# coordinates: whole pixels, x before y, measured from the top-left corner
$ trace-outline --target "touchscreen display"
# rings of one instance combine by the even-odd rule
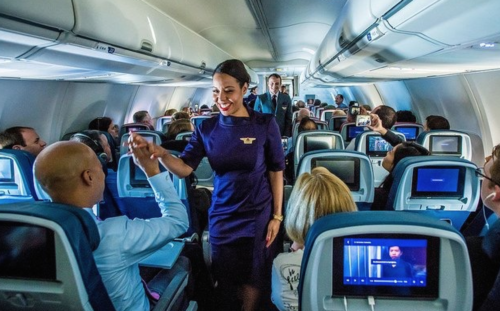
[[[398,132],[402,133],[405,137],[407,141],[415,141],[417,137],[418,132],[418,128],[416,127],[398,127],[397,130]]]
[[[366,143],[366,152],[365,152],[368,156],[377,157],[385,157],[388,151],[392,150],[393,147],[384,139],[380,136],[374,135],[369,135],[365,138],[367,138]]]
[[[356,136],[364,131],[364,127],[360,126],[361,127],[351,126],[348,129],[347,141],[349,141],[355,138],[356,138]]]
[[[461,136],[432,136],[430,142],[430,151],[432,154],[453,155],[461,155]]]
[[[0,158],[0,182],[14,182],[14,171],[13,160],[8,158]]]
[[[319,167],[324,167],[340,179],[348,186],[351,191],[359,191],[360,187],[360,161],[358,158],[342,157],[328,158],[324,157],[322,158],[316,158],[311,161],[312,168]]]
[[[373,234],[365,235],[349,236],[334,238],[333,296],[371,296],[410,297],[436,298],[438,294],[439,274],[439,238],[427,236],[407,234]]]
[[[315,136],[309,135],[304,137],[304,152],[315,151],[315,150],[334,149],[335,145],[335,137],[333,136]]]
[[[413,169],[412,192],[412,197],[454,197],[459,198],[463,197],[465,177],[465,167],[441,166],[429,166],[427,167],[418,167]]]

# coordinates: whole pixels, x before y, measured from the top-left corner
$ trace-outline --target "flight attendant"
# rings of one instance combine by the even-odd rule
[[[276,239],[282,219],[283,171],[285,167],[280,131],[273,115],[258,113],[244,105],[243,97],[247,90],[250,78],[242,62],[238,60],[227,60],[216,67],[213,76],[213,99],[221,113],[216,117],[203,121],[196,129],[188,145],[179,158],[172,157],[167,150],[152,144],[148,144],[153,157],[157,157],[168,170],[181,177],[187,176],[196,169],[203,157],[207,156],[210,163],[216,174],[214,185],[212,205],[209,210],[209,229],[212,252],[212,271],[217,283],[217,310],[240,310],[242,306],[247,310],[267,309],[271,293],[270,287],[272,262],[279,249]],[[133,134],[130,143],[147,144],[140,136]]]

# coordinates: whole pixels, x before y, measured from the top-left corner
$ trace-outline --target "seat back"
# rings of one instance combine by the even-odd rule
[[[372,167],[369,158],[364,154],[359,152],[346,150],[319,150],[306,153],[301,159],[299,163],[297,176],[305,172],[311,172],[313,168],[321,166],[326,168],[346,183],[350,190],[353,199],[356,203],[359,210],[369,210],[373,202],[374,196],[374,180]]]
[[[396,131],[405,135],[406,141],[416,141],[417,137],[424,131],[424,129],[423,125],[416,123],[396,123],[392,128],[392,130]]]
[[[455,157],[426,156],[424,157],[408,157],[401,160],[392,171],[394,181],[389,194],[386,208],[401,211],[413,211],[425,213],[439,219],[447,220],[456,228],[460,230],[465,221],[472,211],[475,211],[480,197],[480,182],[475,173],[477,166],[469,161]]]
[[[170,123],[172,120],[172,116],[165,116],[157,118],[156,123],[155,129],[158,131],[162,131],[163,133],[163,125],[166,123]]]
[[[331,131],[319,130],[314,131],[306,131],[299,134],[294,142],[294,171],[297,177],[298,163],[303,155],[307,152],[318,150],[327,149],[337,149],[344,150],[344,144],[342,139],[340,135]]]
[[[351,140],[355,138],[361,133],[365,131],[365,127],[359,127],[355,126],[355,123],[351,122],[347,123],[343,123],[340,128],[340,133],[343,139],[346,144],[350,142]]]
[[[452,130],[431,130],[433,131],[424,132],[419,135],[417,139],[417,142],[429,150],[432,155],[449,156],[456,156],[470,161],[472,158],[472,148],[470,136],[466,133]]]
[[[334,112],[335,112],[335,109],[327,109],[329,110],[325,110],[321,111],[321,113],[320,118],[319,116],[320,121],[328,122],[332,117]]]
[[[212,116],[207,116],[203,115],[201,116],[194,116],[190,118],[191,122],[195,127],[195,128],[199,126],[204,120],[212,118]]]
[[[181,140],[188,141],[190,140],[192,135],[193,135],[193,133],[192,131],[188,131],[186,132],[182,132],[177,135],[175,139],[177,140]]]
[[[365,131],[357,136],[355,145],[354,150],[364,153],[368,155],[372,164],[374,175],[374,184],[377,188],[384,180],[389,173],[387,170],[382,167],[382,161],[388,151],[392,150],[393,147],[386,141],[382,138],[380,133],[372,131]],[[404,142],[405,136],[401,133],[395,132]]]
[[[100,237],[95,222],[89,214],[82,209],[60,204],[44,202],[33,202],[2,205],[0,209],[0,228],[2,239],[2,258],[0,262],[0,310],[114,310],[113,306],[96,267],[92,253],[100,244]]]
[[[197,184],[198,186],[207,187],[214,187],[213,182],[215,177],[215,173],[210,164],[207,157],[204,157],[201,161],[194,173],[197,179]]]
[[[124,124],[120,129],[120,137],[121,137],[126,133],[140,131],[144,131],[151,130],[151,128],[147,125],[143,123],[127,123],[129,124]]]
[[[145,130],[134,131],[140,135],[148,141],[148,142],[152,142],[158,145],[161,145],[162,141],[162,139],[159,134],[153,131]],[[120,147],[120,157],[122,156],[128,152],[128,140],[130,136],[130,132],[129,134],[128,132],[121,136]]]
[[[0,149],[0,204],[5,204],[15,202],[22,202],[38,200],[33,183],[33,171],[32,171],[35,158],[30,153],[21,150],[7,149]]]
[[[445,310],[470,311],[472,307],[472,276],[468,252],[463,236],[450,225],[422,215],[384,211],[365,211],[367,212],[339,213],[320,218],[312,225],[307,236],[301,267],[298,293],[299,297],[299,310],[371,310],[366,299],[370,296],[374,297],[374,310]],[[390,258],[388,252],[391,246],[399,246],[402,254],[399,260]]]
[[[345,116],[333,116],[333,117],[329,119],[328,124],[329,130],[337,131],[339,132],[341,127],[343,123],[347,122],[347,117]]]
[[[299,128],[300,122],[297,122],[293,124],[292,133],[292,141],[294,145],[296,145],[297,137],[299,133]],[[320,121],[319,120],[315,118],[311,118],[315,123],[317,127],[317,130],[328,130],[328,125],[326,122]]]

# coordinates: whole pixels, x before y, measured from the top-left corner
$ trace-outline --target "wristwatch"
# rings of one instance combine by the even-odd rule
[[[273,214],[273,219],[277,220],[281,222],[282,222],[284,218],[283,215],[279,215]]]

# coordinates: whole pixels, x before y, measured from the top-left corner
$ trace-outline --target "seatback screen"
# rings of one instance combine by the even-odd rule
[[[53,231],[49,229],[35,225],[31,225],[23,223],[7,221],[0,221],[0,277],[7,278],[12,278],[50,280],[56,280],[56,265],[54,235]]]
[[[418,127],[397,127],[397,129],[396,130],[404,135],[407,141],[415,141],[417,137],[418,131]]]
[[[333,121],[333,130],[335,131],[339,131],[341,126],[345,121],[346,123],[347,118],[345,117],[341,117],[343,118],[334,118]]]
[[[462,198],[464,189],[465,177],[465,167],[443,166],[429,166],[427,167],[418,167],[413,169],[412,191],[411,194],[412,197],[424,197],[428,198],[437,197]]]
[[[349,126],[347,135],[347,139],[345,140],[349,141],[355,138],[356,138],[357,135],[363,132],[364,132],[364,127]]]
[[[333,296],[371,296],[437,298],[439,283],[439,238],[429,236],[410,234],[368,234],[364,235],[357,235],[334,238],[333,253]]]
[[[384,139],[380,136],[376,135],[367,135],[366,140],[366,146],[365,152],[368,156],[375,157],[385,157],[388,151],[392,150],[393,147]]]
[[[319,158],[315,158],[311,160],[311,168],[320,167],[324,167],[340,179],[348,186],[351,191],[359,191],[360,187],[360,158],[344,157],[321,157]]]
[[[308,135],[304,137],[304,152],[315,151],[315,150],[334,149],[335,147],[335,136],[318,136]]]
[[[9,158],[0,158],[0,182],[14,182],[14,169],[13,160]]]
[[[430,150],[431,154],[438,155],[461,155],[461,149],[462,137],[458,136],[453,136],[431,136],[430,143]]]

